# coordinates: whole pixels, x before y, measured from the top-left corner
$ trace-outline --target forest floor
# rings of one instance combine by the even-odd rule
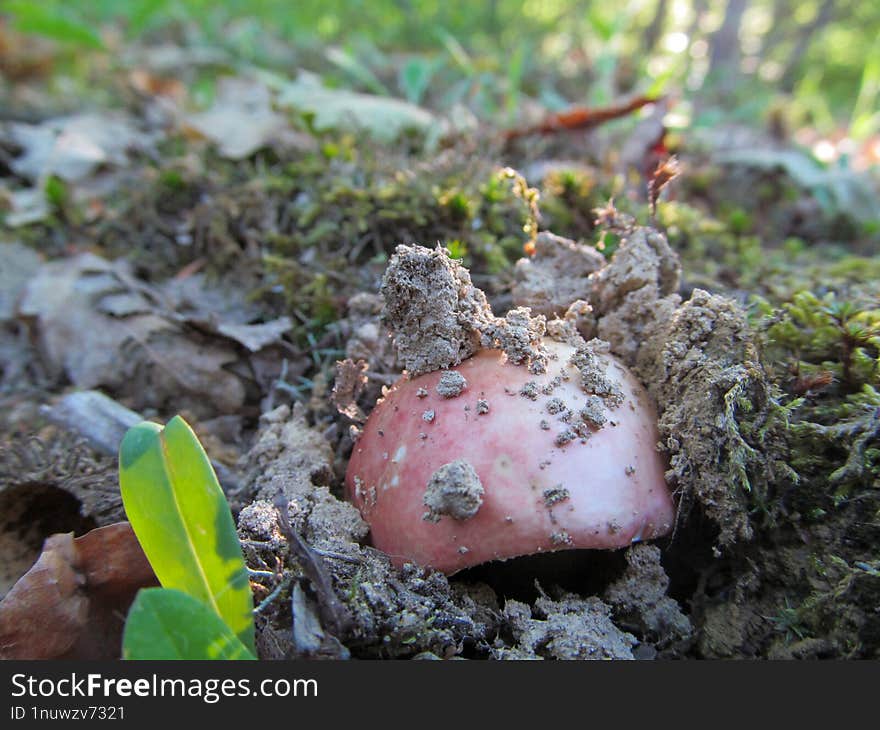
[[[122,520],[115,454],[127,411],[163,423],[179,412],[192,425],[216,466],[234,513],[250,567],[276,576],[253,579],[255,600],[270,598],[257,618],[260,657],[671,658],[879,658],[880,650],[880,231],[877,174],[821,165],[780,130],[723,123],[674,135],[663,124],[674,102],[659,100],[600,124],[541,118],[512,134],[494,126],[385,98],[322,87],[317,79],[284,80],[257,72],[223,78],[206,108],[192,112],[175,65],[197,62],[152,50],[126,71],[95,72],[104,104],[46,92],[39,77],[7,87],[7,108],[24,110],[0,126],[0,599],[32,565],[49,534],[87,531]],[[659,407],[661,444],[679,507],[672,536],[612,552],[575,550],[478,566],[449,576],[410,565],[398,568],[370,545],[368,528],[344,497],[343,483],[358,421],[403,371],[384,329],[379,283],[398,244],[440,245],[465,266],[499,316],[527,300],[550,318],[596,293],[561,254],[588,250],[625,283],[617,307],[598,320],[598,334],[640,376]],[[289,556],[272,499],[287,496],[292,524],[329,580],[320,582],[303,559]],[[366,381],[348,404],[332,398],[338,360],[364,361]],[[646,226],[670,244],[638,276],[623,269]],[[674,152],[680,168],[670,182],[657,172]],[[70,398],[97,390],[116,402]],[[664,370],[652,327],[663,329]],[[568,240],[551,246],[545,231]]]

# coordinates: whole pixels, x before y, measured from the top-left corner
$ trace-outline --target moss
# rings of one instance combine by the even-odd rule
[[[820,519],[851,499],[874,499],[880,470],[880,310],[867,303],[845,300],[832,292],[820,297],[811,292],[800,292],[778,309],[761,300],[756,303],[759,311],[758,327],[764,341],[764,358],[779,388],[789,416],[787,435],[791,466],[800,476],[797,489],[786,495],[789,509],[813,519]]]
[[[816,580],[817,588],[796,610],[797,624],[802,632],[821,637],[835,654],[844,658],[878,658],[880,654],[880,620],[875,607],[880,604],[880,560],[867,561],[855,560],[848,561],[835,554],[816,559]]]

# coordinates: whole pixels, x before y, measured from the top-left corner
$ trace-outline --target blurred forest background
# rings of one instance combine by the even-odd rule
[[[320,74],[325,84],[398,97],[441,111],[463,104],[480,118],[516,125],[534,104],[553,112],[573,104],[602,105],[629,94],[671,93],[678,97],[675,120],[680,126],[713,124],[722,116],[726,121],[754,123],[774,114],[825,162],[849,156],[880,130],[880,3],[845,0],[628,0],[620,4],[573,0],[488,0],[482,3],[430,0],[213,1],[209,0],[45,0],[39,3],[11,0],[1,4],[5,33],[0,38],[0,65],[5,81],[46,69],[38,47],[15,49],[21,37],[51,39],[62,46],[50,59],[72,97],[100,93],[92,83],[97,65],[120,63],[135,44],[172,44],[206,50],[197,63],[252,65],[286,74],[303,68]],[[212,74],[192,80],[204,103],[210,102]],[[871,144],[866,161],[876,160],[877,150]]]

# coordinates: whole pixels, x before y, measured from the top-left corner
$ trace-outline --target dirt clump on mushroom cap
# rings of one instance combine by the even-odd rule
[[[536,315],[543,315],[549,319],[563,316],[573,301],[587,299],[591,290],[590,275],[603,267],[606,263],[603,255],[594,247],[576,243],[560,236],[545,231],[538,234],[535,243],[535,256],[520,259],[516,264],[513,296],[518,306],[527,307]]]
[[[511,362],[527,364],[533,373],[545,372],[549,362],[541,334],[582,348],[582,333],[597,334],[645,384],[657,407],[661,449],[671,458],[667,479],[681,497],[681,515],[696,504],[719,526],[718,545],[723,548],[752,535],[747,495],[759,491],[771,480],[777,465],[764,457],[776,433],[770,415],[775,405],[743,309],[731,299],[697,290],[683,304],[679,292],[681,274],[678,257],[661,233],[648,227],[628,226],[612,259],[569,290],[576,299],[567,303],[550,282],[546,289],[548,307],[542,306],[538,281],[554,279],[533,272],[556,270],[560,257],[580,255],[589,269],[592,258],[569,242],[546,238],[533,257],[520,264],[513,310],[505,317],[496,317],[463,268],[438,248],[433,251],[416,246],[398,248],[383,282],[384,316],[401,354],[428,348],[441,320],[447,323],[439,330],[463,330],[466,347],[456,348],[456,358],[411,357],[411,375],[444,367],[485,347],[502,347]],[[440,296],[417,294],[409,315],[401,284],[417,280],[423,293],[427,282],[444,281]],[[559,312],[568,303],[564,316],[549,321],[525,307],[527,303],[540,311]],[[739,426],[745,418],[756,427],[748,430],[766,440],[764,446]],[[424,302],[432,306],[425,328],[412,327],[424,314]],[[560,444],[569,443],[577,434],[573,431],[557,433]],[[585,403],[584,421],[596,419]],[[427,262],[427,274],[413,274]]]
[[[382,280],[381,293],[385,303],[382,313],[383,321],[393,337],[399,360],[411,376],[457,365],[480,349],[496,347],[503,350],[512,362],[528,364],[536,372],[542,372],[546,358],[539,345],[546,329],[544,316],[533,317],[526,308],[513,309],[506,317],[495,317],[484,293],[472,284],[469,272],[440,246],[433,250],[420,246],[399,245],[391,259]]]
[[[459,372],[452,370],[447,370],[442,373],[437,386],[437,393],[445,398],[454,398],[461,394],[467,387],[467,381]]]
[[[422,519],[436,523],[443,514],[461,521],[472,518],[482,505],[484,490],[478,475],[471,464],[463,460],[456,460],[440,467],[429,479],[424,493],[424,503],[428,510]]]
[[[581,328],[592,328],[646,385],[657,406],[661,447],[671,460],[667,478],[679,496],[679,515],[684,515],[696,504],[718,527],[718,547],[723,549],[754,535],[749,514],[749,496],[764,493],[775,478],[787,479],[785,465],[770,456],[781,451],[772,445],[781,441],[781,419],[772,419],[776,404],[743,308],[730,298],[696,289],[684,303],[679,293],[681,274],[679,259],[662,234],[650,228],[631,225],[620,231],[622,241],[607,265],[591,274],[579,295],[586,301],[577,303]],[[548,323],[548,331],[560,337],[573,333],[575,313],[569,310],[563,319]],[[538,250],[536,260],[545,254]]]
[[[400,245],[391,259],[382,281],[381,293],[384,300],[383,321],[392,334],[399,359],[408,372],[415,374],[456,365],[480,348],[480,333],[492,317],[491,309],[483,292],[472,285],[469,272],[439,247],[433,250],[418,246]]]

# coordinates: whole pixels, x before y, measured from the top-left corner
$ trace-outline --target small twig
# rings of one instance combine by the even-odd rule
[[[332,632],[337,635],[344,633],[351,624],[351,618],[347,609],[338,598],[332,585],[331,578],[318,553],[304,542],[297,532],[291,526],[288,514],[288,500],[282,493],[274,499],[274,505],[278,509],[281,529],[287,539],[291,555],[300,562],[318,597],[319,611],[323,622],[331,627]]]
[[[256,570],[258,569],[247,568],[249,577],[264,577],[273,578],[277,577],[277,573],[273,571],[267,570]]]
[[[266,597],[260,603],[253,611],[255,615],[264,611],[291,582],[291,578],[289,575],[284,577]]]
[[[313,552],[323,557],[335,559],[352,564],[360,565],[362,561],[359,558],[332,551],[315,548],[311,548]]]

